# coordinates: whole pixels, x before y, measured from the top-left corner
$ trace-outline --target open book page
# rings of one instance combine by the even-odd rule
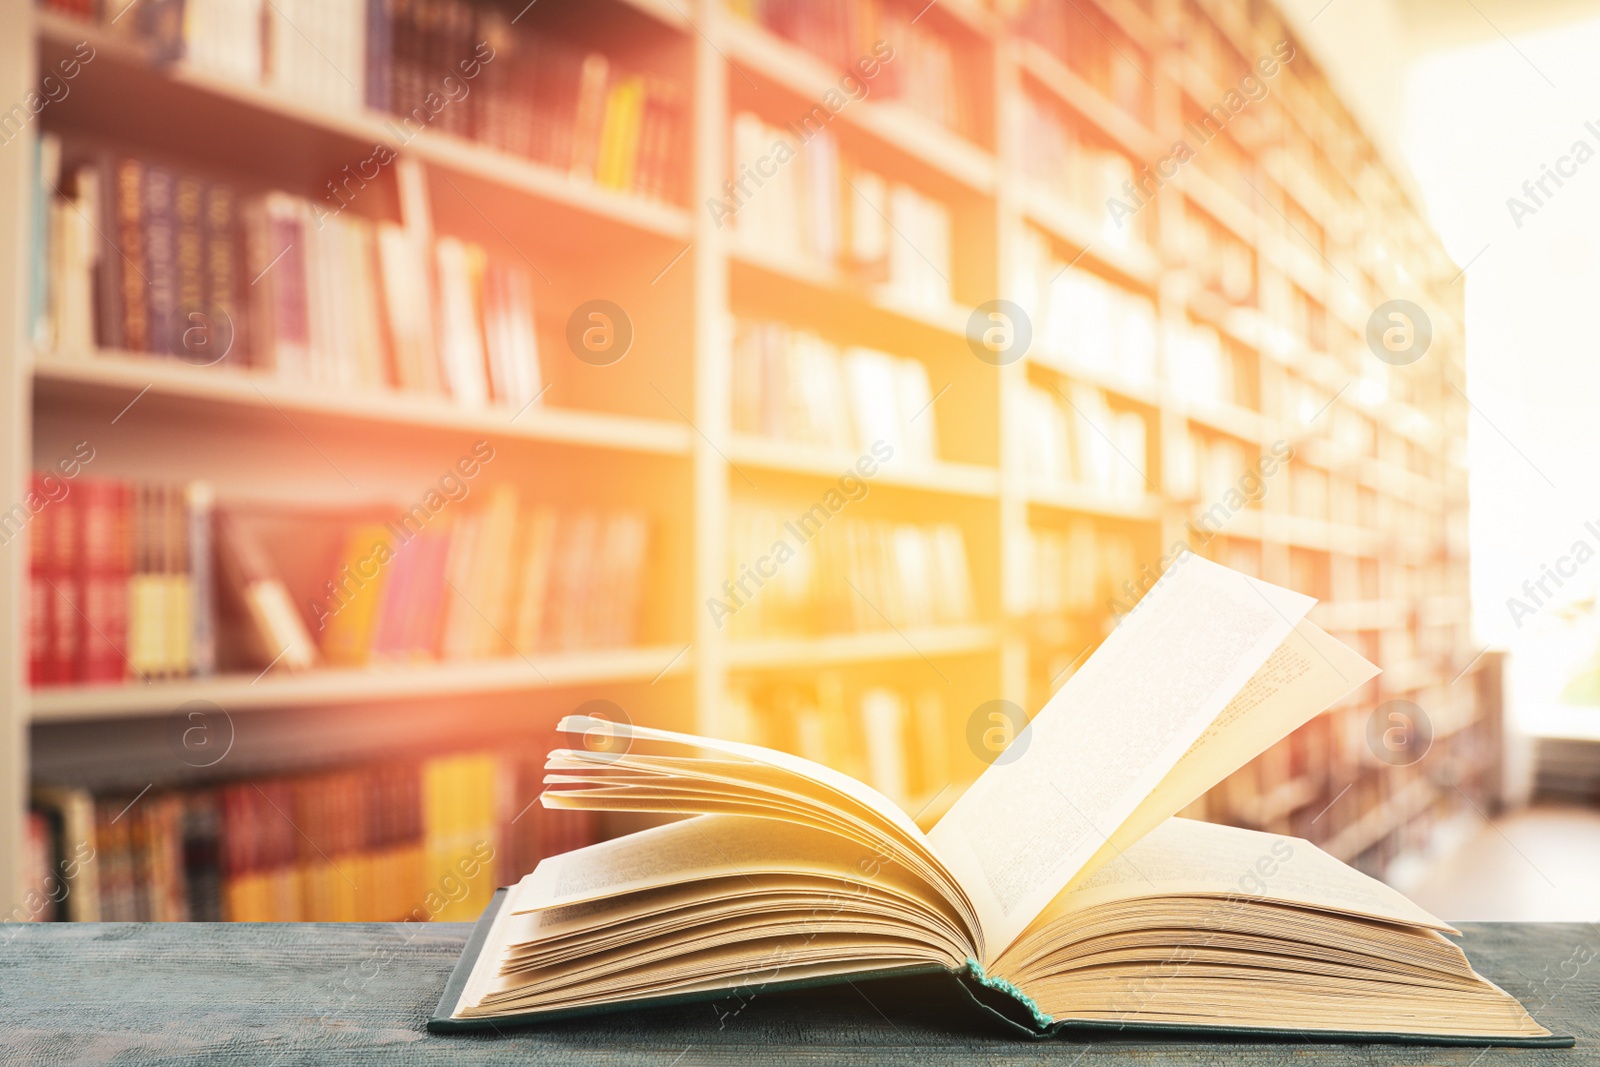
[[[571,982],[577,973],[631,987],[644,996],[661,968],[689,949],[747,944],[768,965],[822,961],[828,943],[840,946],[832,956],[848,971],[862,967],[850,945],[879,960],[887,950],[947,966],[957,965],[973,951],[961,923],[944,900],[920,880],[893,864],[877,864],[870,850],[833,834],[778,821],[702,815],[545,859],[514,888],[497,918],[461,1002],[464,1007],[510,993],[537,998]],[[767,941],[788,937],[787,947],[775,955]],[[808,951],[796,954],[795,937]]]
[[[613,739],[667,742],[700,749],[777,768],[822,788],[814,791],[823,798],[830,792],[846,798],[867,809],[910,840],[918,842],[926,849],[926,836],[910,817],[887,797],[856,779],[802,757],[754,745],[608,721],[584,716],[566,716],[558,725],[558,730],[570,733],[596,732],[608,738],[608,745]]]
[[[977,915],[963,888],[938,856],[919,827],[894,803],[856,780],[808,760],[762,747],[571,715],[558,724],[564,732],[603,733],[602,751],[556,749],[551,755],[542,803],[547,807],[743,815],[800,824],[829,831],[865,846],[863,863],[878,866],[894,861],[922,878],[959,912],[970,940],[981,951],[982,937]]]
[[[1092,876],[1097,869],[1270,746],[1379,673],[1378,668],[1310,622],[1303,619],[1240,690],[1155,789],[1115,831],[1074,879],[1074,884]]]
[[[756,875],[795,874],[868,884],[898,895],[924,900],[939,911],[949,906],[928,887],[881,860],[870,849],[834,834],[786,822],[714,815],[693,817],[543,859],[520,883],[505,909],[514,913],[555,907],[661,887],[728,877],[752,880]]]
[[[1355,870],[1303,839],[1172,817],[1061,897],[1048,913],[1058,917],[1106,903],[1140,897],[1202,895],[1280,902],[1454,933],[1451,927],[1389,886]],[[1225,926],[1226,909],[1218,911],[1219,927]]]
[[[982,921],[987,964],[1012,942],[1159,784],[1310,609],[1313,599],[1254,579],[1192,555],[1171,567],[1139,604],[933,829],[928,837],[965,888]]]

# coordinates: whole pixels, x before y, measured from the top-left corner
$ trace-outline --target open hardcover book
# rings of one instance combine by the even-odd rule
[[[550,754],[545,806],[689,816],[664,825],[545,860],[517,885],[501,890],[474,931],[429,1028],[444,1031],[919,972],[952,973],[981,1005],[1029,1035],[1086,1027],[1470,1044],[1571,1045],[1536,1023],[1515,999],[1474,972],[1445,922],[1302,840],[1171,817],[1232,771],[1376,674],[1378,669],[1303,619],[1313,600],[1191,556],[1174,565],[928,834],[890,800],[852,778],[793,755],[744,744],[570,716],[561,728],[604,742]]]

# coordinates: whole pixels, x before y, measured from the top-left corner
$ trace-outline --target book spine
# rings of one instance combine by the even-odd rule
[[[177,351],[175,330],[178,296],[176,181],[174,174],[164,167],[145,165],[143,186],[143,212],[145,267],[148,293],[146,351],[171,356]]]
[[[174,191],[175,241],[175,306],[170,338],[170,351],[188,360],[205,357],[206,310],[204,209],[206,201],[206,184],[190,174],[177,177]],[[198,332],[191,327],[202,327]]]
[[[205,185],[202,227],[204,266],[202,271],[203,301],[206,315],[213,316],[208,341],[212,346],[208,356],[220,360],[225,358],[236,364],[248,364],[250,345],[244,285],[241,275],[244,241],[236,206],[236,195],[232,187],[223,182],[210,182]]]
[[[221,832],[222,817],[216,791],[203,789],[185,796],[182,829],[183,873],[187,912],[192,922],[214,922],[223,920]]]
[[[189,644],[191,672],[204,677],[215,672],[217,655],[214,610],[216,595],[213,566],[212,522],[214,495],[210,485],[196,481],[188,486],[186,492],[187,516],[188,594],[190,622]]]
[[[50,618],[49,657],[46,663],[46,680],[52,684],[67,684],[80,679],[80,667],[83,599],[80,567],[82,514],[80,494],[69,493],[47,506],[51,512],[51,549],[46,578],[50,596]]]
[[[393,29],[390,0],[366,0],[366,72],[365,103],[368,108],[379,111],[389,111],[391,107],[391,86],[393,59]]]
[[[91,213],[88,221],[90,230],[86,237],[90,244],[91,298],[94,318],[92,326],[94,344],[105,351],[124,348],[122,300],[122,257],[112,242],[119,233],[117,173],[115,159],[108,153],[100,153],[83,170],[94,174],[93,187],[95,195],[85,200],[81,207]]]
[[[54,134],[42,133],[35,139],[32,173],[34,180],[31,192],[29,282],[29,303],[27,317],[27,328],[34,346],[42,351],[53,347],[49,311],[51,299],[50,265],[62,252],[59,240],[53,238],[52,218],[56,192],[60,179],[60,139]]]
[[[609,88],[609,69],[606,57],[599,53],[590,53],[582,62],[571,135],[571,175],[580,180],[596,180]]]
[[[57,598],[52,583],[57,535],[54,512],[48,505],[33,515],[27,534],[30,540],[29,571],[29,684],[35,687],[52,683],[52,667],[55,655],[53,615]],[[35,500],[44,500],[42,476],[35,473],[32,479],[32,494]],[[7,528],[7,544],[21,533]]]
[[[144,207],[143,168],[138,160],[123,158],[116,162],[115,197],[117,246],[110,250],[119,283],[121,321],[118,337],[122,346],[130,351],[145,352],[150,350],[150,333],[148,315],[148,275],[146,271],[142,220]]]
[[[275,299],[272,307],[274,348],[273,363],[279,373],[293,379],[307,380],[312,377],[312,335],[307,293],[308,251],[299,210],[293,199],[281,197],[270,211],[270,246],[278,260],[269,270],[275,275],[271,291]]]
[[[78,677],[85,682],[120,681],[125,673],[124,653],[128,610],[126,495],[120,483],[84,480],[73,491],[79,502],[80,549],[77,563],[85,601],[80,635],[81,665]]]

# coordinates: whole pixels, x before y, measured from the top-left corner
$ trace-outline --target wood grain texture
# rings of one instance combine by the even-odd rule
[[[465,923],[407,927],[385,924],[45,924],[0,926],[0,1065],[244,1063],[277,1067],[364,1064],[670,1065],[867,1064],[925,1067],[944,1064],[1171,1065],[1262,1067],[1269,1064],[1454,1065],[1600,1065],[1600,928],[1587,924],[1463,924],[1466,949],[1481,973],[1524,1000],[1544,1025],[1577,1038],[1577,1048],[1562,1050],[1496,1050],[1314,1044],[1300,1041],[1243,1045],[1185,1040],[1154,1042],[1105,1037],[1037,1043],[1014,1040],[992,1026],[944,979],[846,985],[828,990],[614,1015],[483,1035],[430,1036],[423,1028],[470,929]]]

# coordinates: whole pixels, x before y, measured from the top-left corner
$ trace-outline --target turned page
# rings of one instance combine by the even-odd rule
[[[1095,871],[1267,748],[1378,674],[1380,669],[1309,621],[1302,620],[1132,815],[1116,829],[1074,879],[1074,884],[1094,875]]]
[[[1153,791],[1294,628],[1315,601],[1191,555],[1173,566],[932,830],[929,839],[969,894],[982,922],[987,966],[1018,936]]]

